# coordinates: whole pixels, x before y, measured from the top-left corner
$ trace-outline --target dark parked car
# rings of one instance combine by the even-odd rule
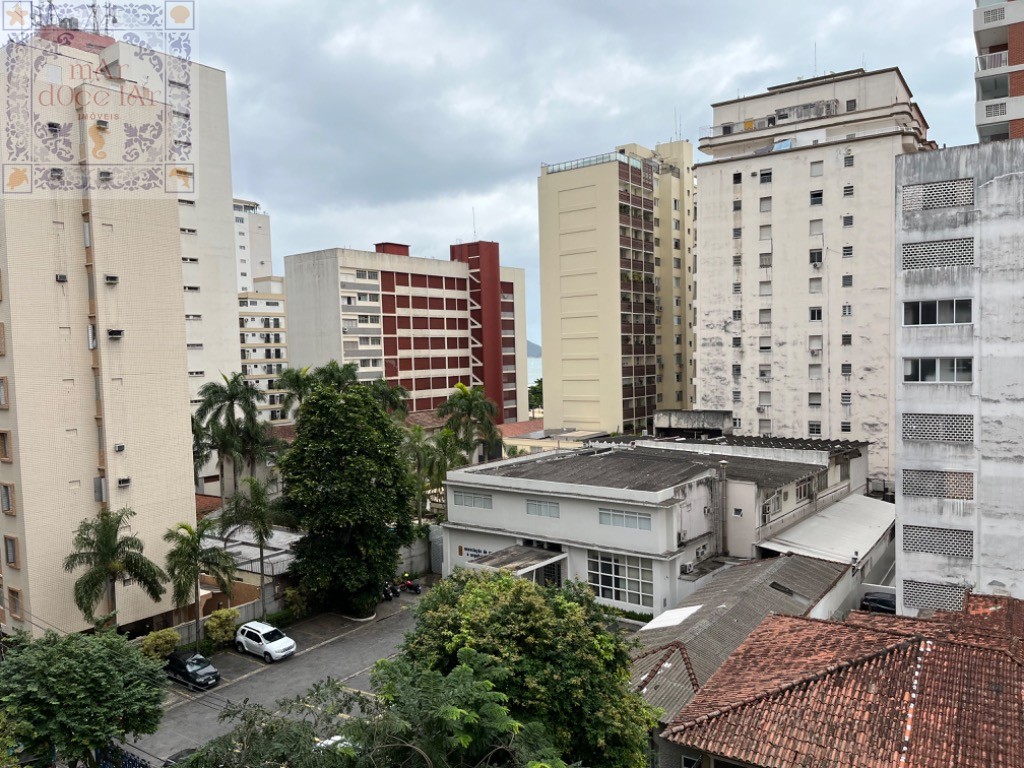
[[[896,614],[895,594],[884,592],[866,592],[860,606],[860,610],[892,614]]]
[[[220,673],[204,656],[192,651],[178,651],[171,654],[167,661],[165,669],[169,677],[180,682],[190,688],[200,688],[207,689],[216,686],[220,681]]]

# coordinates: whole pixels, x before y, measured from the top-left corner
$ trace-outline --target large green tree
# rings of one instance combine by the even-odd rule
[[[404,655],[446,673],[457,667],[459,651],[468,647],[493,658],[511,674],[495,685],[508,696],[511,715],[526,722],[544,722],[564,759],[593,768],[630,768],[645,764],[649,732],[657,723],[652,709],[629,688],[630,646],[625,638],[610,628],[615,624],[587,585],[573,581],[564,588],[545,588],[507,573],[460,571],[431,589],[419,605],[416,626],[403,643]]]
[[[7,650],[0,675],[0,707],[18,742],[28,754],[39,756],[55,755],[65,763],[98,766],[96,752],[127,737],[155,733],[163,713],[162,704],[166,679],[161,663],[146,658],[138,648],[110,629],[89,635],[75,633],[62,636],[49,632],[37,640],[20,640]]]
[[[244,529],[250,532],[259,552],[261,584],[260,591],[262,620],[266,620],[267,611],[266,604],[265,550],[273,535],[273,527],[276,515],[270,499],[266,483],[251,477],[244,480],[245,490],[234,494],[219,518],[221,535],[226,539],[236,530]]]
[[[233,470],[234,490],[238,489],[240,457],[243,445],[242,432],[244,426],[251,425],[258,421],[258,404],[266,400],[266,394],[238,372],[229,375],[222,375],[222,382],[211,381],[203,385],[198,392],[201,402],[196,411],[196,416],[209,431],[215,448],[229,452]],[[220,457],[222,503],[224,494],[223,489],[225,479],[223,469],[223,457]]]
[[[115,512],[104,506],[95,518],[82,521],[77,529],[73,542],[74,551],[65,557],[63,567],[69,573],[85,568],[74,584],[74,601],[87,620],[93,622],[96,608],[105,596],[110,620],[116,624],[116,581],[130,578],[137,582],[151,599],[158,602],[166,590],[164,586],[167,576],[162,569],[143,554],[144,544],[138,536],[128,533],[130,520],[136,513],[128,507]]]
[[[405,388],[399,385],[391,385],[385,379],[381,378],[372,381],[367,385],[369,390],[386,412],[398,417],[403,417],[407,414],[409,393]]]
[[[281,404],[282,411],[285,418],[289,418],[294,410],[298,408],[316,383],[309,366],[301,368],[285,368],[278,376],[275,388],[286,392]]]
[[[323,365],[313,370],[312,374],[315,384],[319,384],[340,392],[358,383],[358,365],[354,363],[339,364],[336,360],[331,360]]]
[[[528,395],[529,401],[528,405],[531,410],[534,409],[543,408],[543,379],[541,377],[528,386]]]
[[[307,533],[294,547],[295,559],[291,569],[308,595],[332,607],[342,607],[368,615],[376,604],[382,583],[395,575],[399,547],[411,540],[414,485],[401,452],[402,438],[399,428],[364,386],[352,385],[342,392],[327,386],[316,387],[305,399],[300,409],[295,441],[279,462],[287,508],[297,516]]]
[[[193,414],[191,418],[192,440],[194,483],[197,493],[201,492],[200,475],[203,468],[212,455],[213,447],[211,443],[209,432],[200,420]]]
[[[461,382],[456,384],[454,390],[447,400],[438,407],[437,412],[439,417],[446,419],[445,427],[453,432],[459,438],[464,451],[471,454],[478,447],[484,447],[485,459],[501,457],[501,435],[497,428],[498,409],[495,403],[487,397],[482,386],[469,387]]]
[[[195,646],[199,651],[201,624],[200,575],[204,573],[213,578],[221,591],[230,596],[232,589],[232,580],[235,570],[235,563],[231,555],[221,548],[206,543],[205,536],[214,532],[219,523],[215,518],[209,517],[199,520],[195,527],[183,522],[166,531],[164,538],[172,547],[167,555],[167,571],[172,587],[172,594],[175,605],[182,608],[194,602]]]

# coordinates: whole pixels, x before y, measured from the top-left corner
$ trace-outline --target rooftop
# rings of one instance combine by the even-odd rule
[[[680,603],[645,626],[637,635],[641,648],[635,653],[631,673],[631,684],[651,705],[665,709],[667,721],[692,699],[695,693],[765,617],[772,613],[804,615],[828,592],[850,566],[794,555],[749,562],[726,568]]]
[[[757,458],[704,454],[650,447],[628,447],[616,446],[586,449],[570,452],[552,452],[521,459],[484,465],[478,469],[467,470],[472,474],[649,492],[666,490],[705,474],[710,470],[718,471],[721,461],[727,461],[728,478],[753,481],[765,487],[779,487],[813,475],[822,469],[816,465]]]
[[[1024,709],[1020,698],[1024,685],[1024,665],[1005,650],[974,641],[969,634],[950,636],[948,624],[887,617],[893,628],[834,623],[787,616],[769,616],[711,677],[662,734],[670,741],[760,768],[788,768],[792,766],[880,768],[994,767],[1024,766]],[[900,631],[899,624],[911,620],[912,632]]]
[[[524,421],[505,423],[497,426],[504,439],[509,439],[531,435],[534,433],[543,433],[544,427],[544,422],[543,418]]]
[[[218,510],[221,508],[221,500],[219,496],[203,494],[195,494],[196,513],[197,519],[202,519],[209,514]]]
[[[759,547],[782,553],[793,553],[841,563],[852,563],[855,557],[864,557],[871,551],[881,538],[885,537],[895,522],[895,506],[887,502],[861,495],[846,496],[760,543]]]
[[[793,438],[726,435],[720,437],[703,439],[665,438],[677,442],[686,443],[715,444],[744,447],[828,451],[831,455],[854,454],[859,455],[859,451],[868,448],[870,444],[868,441],[842,440],[815,438]]]
[[[233,531],[229,537],[207,536],[205,540],[225,550],[232,556],[238,570],[254,573],[260,573],[259,549],[249,529],[241,528]],[[285,574],[294,559],[292,547],[304,534],[298,532],[275,527],[264,550],[265,572],[272,576]]]

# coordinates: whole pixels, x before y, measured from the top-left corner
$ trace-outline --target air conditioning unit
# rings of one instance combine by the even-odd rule
[[[764,413],[766,409],[765,410],[765,406],[757,406],[756,408],[756,412],[760,413]]]
[[[107,274],[105,276],[105,283],[108,285],[115,285],[119,283],[119,278],[117,275]]]
[[[61,124],[57,122],[48,122],[47,127],[48,131],[52,134],[57,134],[61,129]]]
[[[63,179],[64,175],[63,169],[59,168],[51,168],[49,172],[50,178],[56,180]]]
[[[61,283],[68,283],[68,278],[66,274],[58,273],[56,275],[56,282]]]
[[[680,564],[680,576],[693,573],[695,568],[695,563],[691,561]]]
[[[821,270],[821,262],[814,262],[813,264],[812,262],[812,267],[817,270]]]
[[[109,125],[108,121],[104,119],[98,119],[96,122],[96,126],[99,130],[104,131],[108,130]]]
[[[810,350],[811,355],[816,357],[821,355],[822,351],[822,350],[818,348],[815,348]]]
[[[126,488],[130,486],[131,482],[131,477],[121,477],[123,478],[118,478],[117,482],[118,488]]]
[[[108,329],[108,339],[118,340],[123,338],[125,333],[124,329]]]
[[[677,547],[682,547],[686,539],[687,535],[687,531],[683,530],[677,532]]]
[[[125,445],[121,443],[115,443],[113,448],[115,453],[120,453],[125,451]]]
[[[705,506],[703,510],[704,515],[706,516],[711,514],[712,510],[713,509],[709,506]]]
[[[98,175],[99,182],[108,182],[112,181],[113,177],[113,172],[111,171],[101,170]]]

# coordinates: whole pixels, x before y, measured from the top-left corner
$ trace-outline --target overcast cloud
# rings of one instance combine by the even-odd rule
[[[711,102],[762,92],[767,86],[815,74],[815,42],[818,72],[899,66],[931,126],[930,136],[942,145],[974,142],[972,3],[964,0],[863,0],[859,2],[659,1],[556,0],[399,2],[388,0],[231,0],[198,2],[194,60],[227,70],[235,193],[261,202],[272,216],[274,260],[281,273],[285,254],[335,246],[369,249],[380,240],[409,243],[414,255],[447,259],[449,244],[473,239],[473,208],[478,238],[499,241],[503,263],[527,269],[529,338],[540,343],[536,186],[539,165],[596,154],[633,141],[651,146],[678,133],[696,143],[700,126],[711,123]]]

